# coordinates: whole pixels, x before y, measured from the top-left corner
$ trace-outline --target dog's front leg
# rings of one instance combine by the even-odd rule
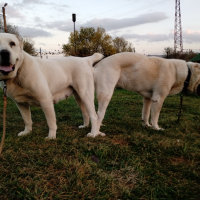
[[[48,139],[56,139],[56,129],[57,131],[56,118],[54,108],[53,101],[50,99],[46,99],[42,101],[40,101],[40,105],[42,109],[44,112],[47,122],[47,123],[49,127],[49,132],[48,137],[45,138]]]
[[[25,124],[25,130],[19,133],[18,136],[22,136],[27,134],[31,132],[32,130],[32,121],[31,116],[30,107],[22,104],[18,104],[16,103],[19,110],[21,114]]]
[[[151,120],[152,128],[154,128],[156,130],[164,130],[164,129],[159,127],[158,124],[159,115],[164,101],[164,99],[160,98],[153,99],[152,97],[151,115]]]

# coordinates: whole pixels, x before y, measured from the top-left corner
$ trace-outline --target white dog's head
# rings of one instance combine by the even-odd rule
[[[17,36],[12,34],[6,33],[0,33],[0,80],[3,80],[13,78],[17,75],[18,68],[19,68],[23,60],[23,44]]]

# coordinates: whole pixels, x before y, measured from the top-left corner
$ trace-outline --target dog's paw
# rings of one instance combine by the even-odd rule
[[[103,136],[107,136],[105,135],[107,134],[100,132],[96,135],[92,134],[93,133],[89,133],[88,132],[87,137],[91,137],[94,138],[98,136],[99,135],[105,137]]]
[[[99,135],[103,136],[102,137],[106,136],[106,134],[101,132],[99,132]]]
[[[145,127],[152,127],[151,123],[150,125],[148,121],[146,123],[143,119],[142,121],[142,126]]]
[[[160,127],[151,127],[155,130],[161,131],[166,130]]]
[[[146,124],[143,122],[142,121],[142,126],[145,127],[151,127],[149,128],[153,127],[149,124]]]
[[[49,136],[44,139],[46,140],[55,140],[56,138],[56,136]]]
[[[88,127],[89,126],[81,125],[78,127],[79,129]]]
[[[91,134],[93,133],[89,133],[88,132],[87,137],[91,137],[94,138],[98,135]]]
[[[32,131],[23,131],[19,133],[18,136],[24,136],[30,133]]]

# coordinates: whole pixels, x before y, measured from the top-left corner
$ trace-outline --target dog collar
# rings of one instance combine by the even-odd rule
[[[191,76],[191,71],[189,67],[188,66],[187,64],[188,72],[188,74],[186,79],[184,83],[184,86],[182,91],[185,95],[187,92],[187,88],[188,88]]]

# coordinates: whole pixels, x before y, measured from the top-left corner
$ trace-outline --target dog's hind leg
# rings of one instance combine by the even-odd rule
[[[30,107],[25,105],[19,104],[16,103],[17,106],[21,114],[25,124],[25,130],[19,133],[18,136],[22,136],[27,134],[31,132],[32,130],[32,121],[31,116]]]
[[[73,85],[74,90],[76,91],[84,106],[82,107],[85,107],[90,118],[91,123],[92,127],[91,128],[91,132],[86,135],[93,138],[99,135],[98,131],[97,130],[97,115],[95,110],[94,101],[94,83],[93,78],[89,78],[87,79],[79,77],[79,79],[86,80],[83,82],[77,82],[77,84]]]
[[[114,80],[114,77],[112,81],[110,84],[104,84],[100,85],[100,84],[101,83],[97,84],[97,90],[96,88],[98,103],[98,109],[97,114],[98,118],[97,122],[98,130],[99,130],[105,115],[106,110],[111,99],[114,91],[117,80],[117,78],[116,76]],[[99,131],[99,135],[100,133],[103,137],[106,134]]]
[[[76,101],[82,112],[83,117],[84,121],[84,124],[79,126],[79,128],[84,128],[88,126],[89,126],[89,115],[85,106],[83,102],[77,93],[78,92],[74,92],[74,97]]]
[[[143,103],[142,116],[142,120],[143,126],[146,126],[151,127],[151,125],[149,123],[149,119],[151,106],[152,100],[148,98],[143,98]]]
[[[120,69],[119,71],[111,70],[107,72],[106,70],[104,71],[100,71],[95,73],[95,84],[98,102],[98,106],[97,117],[98,115],[97,125],[99,133],[100,134],[105,137],[105,133],[102,133],[99,131],[100,127],[102,124],[103,119],[105,115],[106,110],[111,99],[114,91],[115,87],[116,86],[120,76]],[[98,75],[101,74],[100,76]],[[97,69],[98,71],[98,68]]]
[[[89,137],[93,137],[93,138],[99,135],[99,134],[97,130],[97,115],[95,110],[94,101],[94,93],[92,92],[87,91],[85,95],[83,96],[80,95],[80,98],[82,98],[83,102],[84,103],[88,113],[89,114],[92,127],[91,128],[91,132],[86,135]]]
[[[105,115],[106,110],[109,103],[111,99],[113,92],[112,92],[108,94],[106,93],[101,93],[97,95],[98,101],[98,112],[97,110],[98,119],[97,123],[98,129],[99,130]],[[105,133],[99,132],[102,136],[105,136]]]

